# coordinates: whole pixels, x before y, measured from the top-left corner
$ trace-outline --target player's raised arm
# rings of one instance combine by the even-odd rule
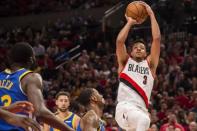
[[[31,73],[23,78],[21,82],[22,84],[23,89],[26,93],[28,97],[28,100],[34,105],[35,111],[35,115],[38,120],[43,122],[55,128],[65,131],[73,131],[73,129],[72,129],[65,124],[61,121],[51,112],[47,109],[44,103],[42,92],[43,88],[42,83],[42,79],[40,75],[36,73]]]
[[[160,42],[161,38],[160,29],[156,19],[154,13],[149,5],[148,5],[144,3],[143,3],[146,8],[147,12],[150,17],[151,23],[152,36],[152,40],[151,51],[149,56],[148,59],[150,63],[150,65],[154,74],[155,74],[157,66],[158,66],[159,59],[160,53]]]
[[[131,27],[134,24],[132,23],[136,20],[131,19],[133,18],[127,17],[125,14],[126,20],[127,18],[127,23],[125,25],[119,33],[116,40],[116,53],[118,61],[119,66],[124,66],[125,63],[128,57],[127,51],[126,49],[125,42],[126,40]]]
[[[125,42],[128,36],[128,34],[130,30],[133,25],[137,24],[136,20],[135,20],[130,17],[127,17],[125,14],[126,20],[127,18],[127,23],[125,25],[119,33],[116,40],[116,53],[119,67],[118,71],[120,74],[120,72],[126,63],[126,62],[128,58],[128,54],[126,49]]]

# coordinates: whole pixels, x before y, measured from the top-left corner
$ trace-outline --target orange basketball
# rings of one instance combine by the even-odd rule
[[[139,22],[144,22],[146,19],[148,15],[146,10],[145,6],[136,1],[133,1],[135,2],[131,2],[130,5],[129,3],[126,9],[126,15],[129,17],[131,17]]]

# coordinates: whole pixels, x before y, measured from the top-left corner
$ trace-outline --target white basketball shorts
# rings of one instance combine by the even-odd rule
[[[127,131],[145,131],[149,128],[150,124],[150,118],[148,112],[148,111],[142,109],[144,108],[139,107],[134,104],[130,103],[132,102],[127,102],[123,101],[125,102],[119,102],[116,107],[116,111],[115,118],[119,126],[123,129]]]

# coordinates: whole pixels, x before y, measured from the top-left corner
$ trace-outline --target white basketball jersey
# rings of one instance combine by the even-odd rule
[[[152,77],[151,71],[148,64],[147,60],[144,60],[140,62],[137,62],[131,58],[129,58],[123,70],[119,75],[120,82],[119,85],[118,94],[117,98],[118,102],[125,101],[135,102],[136,103],[141,105],[142,106],[148,107],[152,89],[153,88],[154,80],[153,75]]]

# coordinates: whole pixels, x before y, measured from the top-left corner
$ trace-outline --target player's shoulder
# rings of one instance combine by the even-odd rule
[[[32,81],[37,80],[35,81],[39,80],[42,80],[42,78],[40,74],[38,73],[32,72],[28,74],[23,78],[23,79],[27,81],[27,80]]]
[[[33,72],[31,73],[30,73],[23,77],[23,79],[21,81],[22,87],[26,87],[28,85],[33,85],[31,84],[36,85],[38,86],[36,87],[42,88],[42,83],[43,85],[42,80],[42,78],[40,74]]]
[[[84,118],[91,119],[89,118],[93,119],[91,118],[96,118],[97,115],[94,110],[90,110],[87,112],[86,113],[83,117]]]

